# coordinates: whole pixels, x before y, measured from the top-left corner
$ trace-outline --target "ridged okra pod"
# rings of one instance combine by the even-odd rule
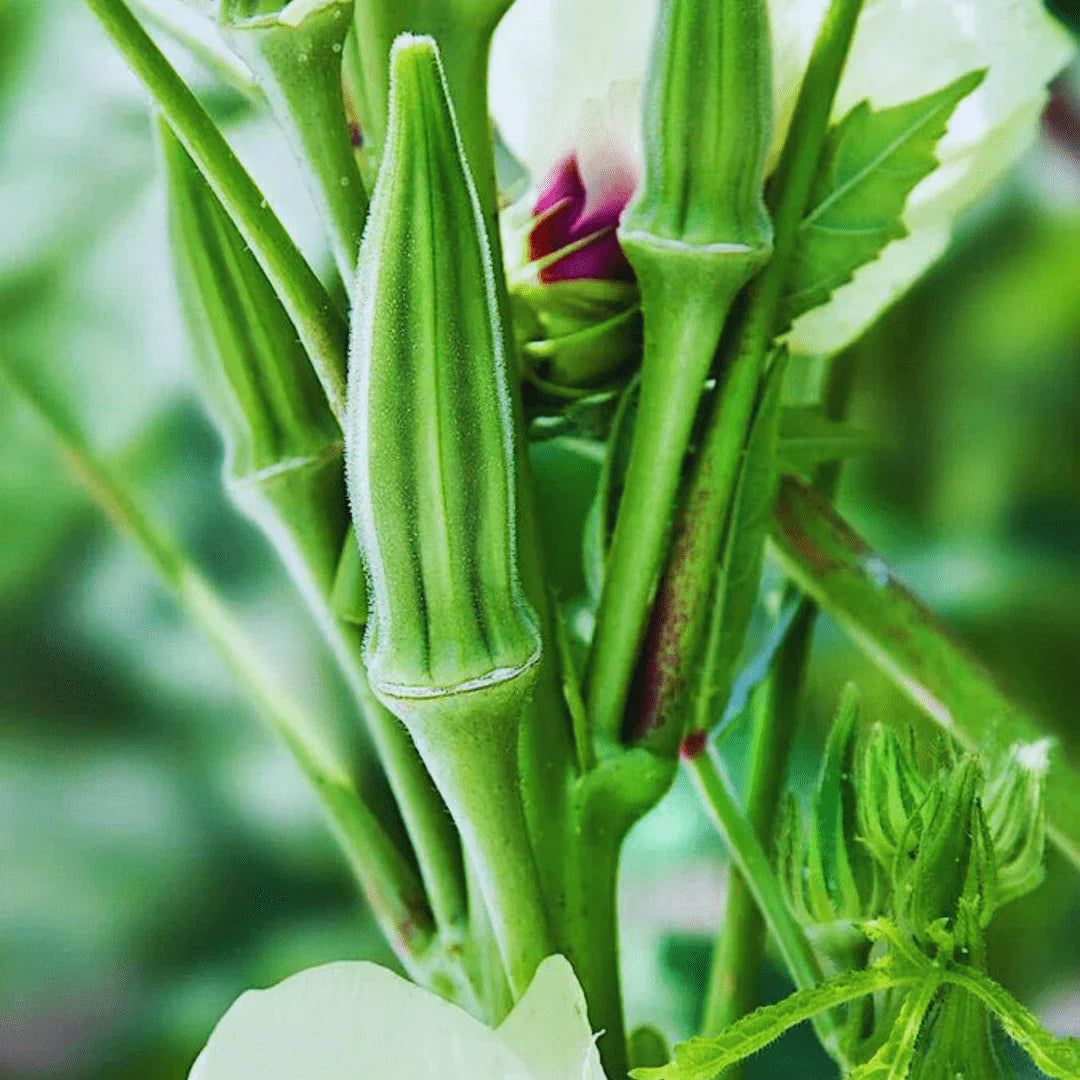
[[[158,118],[158,140],[168,193],[170,228],[177,283],[191,333],[201,382],[226,446],[225,483],[232,500],[270,537],[290,572],[310,600],[325,594],[332,585],[348,522],[343,474],[343,445],[340,429],[290,320],[261,267],[165,119]]]
[[[158,136],[166,180],[177,282],[195,338],[203,388],[226,445],[226,486],[234,502],[265,533],[301,591],[351,687],[399,805],[441,931],[452,935],[464,916],[464,888],[459,845],[442,802],[406,733],[373,695],[359,656],[359,629],[348,624],[358,604],[355,587],[340,596],[363,573],[355,540],[349,532],[341,431],[289,319],[264,272],[215,195],[164,119],[159,119]]]
[[[766,262],[771,251],[771,227],[763,202],[764,169],[771,130],[771,61],[766,0],[662,0],[646,91],[643,132],[646,147],[644,181],[623,216],[618,237],[640,283],[644,323],[644,348],[639,413],[597,621],[587,702],[599,732],[618,737],[637,651],[645,627],[651,595],[662,564],[682,468],[700,398],[730,308],[737,293]]]
[[[546,918],[522,810],[517,767],[518,721],[531,693],[541,646],[536,619],[519,583],[515,525],[515,468],[506,345],[497,302],[494,265],[484,218],[460,140],[436,43],[431,38],[402,35],[393,45],[388,134],[360,256],[353,315],[346,434],[348,485],[356,530],[368,569],[371,604],[364,649],[373,689],[407,727],[450,809],[477,873],[512,987],[519,994],[548,949]]]
[[[353,0],[222,0],[219,19],[231,47],[246,61],[288,138],[307,177],[309,186],[323,218],[338,269],[346,283],[351,282],[367,210],[367,199],[349,136],[342,87],[342,63],[346,36],[352,22]]]

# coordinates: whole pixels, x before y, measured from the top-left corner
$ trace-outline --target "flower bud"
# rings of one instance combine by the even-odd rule
[[[935,783],[928,798],[917,853],[908,867],[901,865],[897,881],[901,914],[916,939],[941,944],[939,926],[964,950],[976,949],[981,930],[986,926],[993,909],[994,876],[993,851],[979,798],[983,777],[976,757],[967,757]]]
[[[621,244],[642,285],[646,303],[656,280],[675,272],[699,288],[708,288],[723,308],[767,259],[771,250],[771,226],[763,202],[765,164],[771,133],[771,61],[767,6],[764,0],[716,3],[711,0],[663,0],[644,105],[645,159],[644,181],[624,213],[619,233]]]
[[[351,144],[342,90],[342,61],[345,39],[352,22],[353,0],[222,0],[219,19],[231,47],[245,60],[293,146],[327,226],[336,263],[345,282],[351,282],[367,210],[367,201]]]
[[[457,699],[472,709],[505,694],[525,700],[540,647],[535,617],[522,590],[517,567],[512,419],[503,327],[499,315],[492,257],[479,204],[461,149],[437,53],[431,39],[401,37],[394,48],[390,129],[360,258],[354,314],[346,440],[349,489],[357,532],[368,568],[372,598],[366,650],[373,685],[394,712],[440,711]]]
[[[894,730],[882,724],[875,724],[864,738],[856,763],[856,783],[859,795],[858,802],[859,829],[864,843],[886,872],[891,872],[897,859],[915,851],[922,828],[917,815],[926,797],[928,785],[919,772],[910,750],[902,744]]]

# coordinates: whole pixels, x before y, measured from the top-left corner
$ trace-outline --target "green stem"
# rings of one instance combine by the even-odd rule
[[[950,636],[945,626],[893,577],[884,561],[813,491],[795,479],[784,478],[774,511],[773,538],[782,565],[793,581],[846,629],[853,639],[916,704],[962,745],[994,760],[1018,744],[1054,746],[1037,724],[1002,692],[985,670]],[[1050,754],[1044,791],[1050,838],[1075,866],[1080,869],[1080,771],[1058,751]]]
[[[174,8],[160,9],[145,0],[133,0],[133,6],[145,24],[157,28],[160,32],[179,45],[224,83],[253,102],[262,102],[262,91],[255,81],[249,68],[220,41],[217,27],[209,17],[185,11],[183,16],[178,16]],[[202,24],[202,32],[195,29],[196,23]]]
[[[153,523],[131,495],[89,449],[77,430],[7,363],[0,364],[17,391],[50,431],[65,461],[98,506],[140,549],[180,607],[206,635],[273,731],[281,739],[312,786],[385,935],[405,967],[420,981],[431,980],[433,948],[437,948],[432,917],[420,883],[406,860],[394,846],[375,815],[363,801],[345,771],[315,736],[308,718],[257,653],[257,649],[216,592],[171,539]]]
[[[707,635],[711,613],[709,609],[718,558],[763,372],[763,364],[741,362],[747,355],[742,353],[724,378],[713,414],[692,473],[672,547],[670,561],[657,593],[654,634],[655,654],[649,658],[656,671],[656,687],[650,697],[649,714],[642,717],[641,735],[649,734],[672,751],[679,744],[687,713],[683,698],[690,672],[696,668]]]
[[[586,995],[592,1027],[607,1034],[597,1043],[608,1077],[625,1077],[627,1050],[620,977],[617,905],[619,863],[622,844],[632,825],[657,803],[670,786],[676,767],[674,762],[659,758],[642,748],[608,747],[599,757],[594,767],[574,782],[571,801],[572,829],[563,858],[571,870],[563,914],[570,946],[569,954]]]
[[[467,912],[465,874],[460,841],[446,806],[435,787],[409,735],[400,721],[381,704],[372,691],[363,665],[362,634],[357,627],[343,625],[339,620],[330,632],[331,647],[353,691],[406,827],[436,923],[448,945],[460,943]]]
[[[803,991],[818,986],[824,981],[823,971],[803,930],[788,908],[780,886],[765,851],[741,810],[711,749],[707,749],[687,761],[701,796],[726,842],[736,865],[747,884],[775,939],[796,987]],[[837,1029],[831,1016],[823,1016],[817,1022],[818,1036],[831,1055],[837,1053]]]
[[[84,0],[161,109],[184,146],[232,218],[273,285],[296,328],[336,416],[340,419],[344,411],[347,326],[333,301],[246,170],[235,155],[216,125],[122,0]]]
[[[804,597],[782,642],[772,671],[758,698],[747,785],[747,817],[760,841],[766,845],[774,832],[791,750],[798,725],[801,692],[818,612],[817,604]],[[717,1033],[757,1006],[760,998],[761,975],[765,951],[765,925],[744,879],[734,868],[730,874],[725,915],[717,939],[703,1021],[705,1034]],[[849,350],[832,359],[823,397],[827,417],[840,422],[846,414],[852,383],[854,354]],[[818,468],[814,487],[831,501],[838,487],[842,463],[838,461]],[[728,1080],[739,1080],[745,1073],[745,1065],[739,1065]],[[789,584],[784,594],[795,590]]]
[[[542,960],[553,952],[543,895],[523,810],[517,760],[518,718],[463,704],[451,706],[452,712],[408,719],[410,731],[424,761],[452,815],[482,892],[515,999],[523,995]]]
[[[745,816],[759,843],[766,848],[774,831],[791,749],[797,727],[798,706],[816,609],[811,603],[802,603],[778,655],[773,673],[758,695],[748,774]],[[758,1005],[765,948],[765,924],[746,879],[734,868],[730,871],[724,919],[718,935],[702,1027],[703,1035],[717,1034]]]
[[[781,301],[797,248],[800,226],[812,193],[837,88],[863,0],[832,0],[813,50],[779,165],[770,183],[770,206],[774,227],[774,248],[771,262],[750,287],[747,304],[733,339],[731,356],[687,486],[673,540],[671,559],[657,595],[653,636],[663,654],[654,658],[661,681],[644,723],[657,729],[664,744],[678,745],[671,733],[685,724],[684,690],[700,657],[710,618],[709,604],[717,560],[738,477],[741,456],[749,432],[768,355],[776,333]],[[618,570],[614,543],[609,574]],[[598,642],[604,612],[598,614]],[[632,627],[622,624],[618,629],[627,634]],[[656,504],[666,514],[666,501]]]
[[[603,1032],[597,1043],[606,1076],[623,1078],[628,1072],[627,1042],[619,966],[617,893],[622,838],[590,831],[581,835],[577,856],[579,869],[578,884],[580,901],[583,906],[581,928],[589,937],[587,946],[578,949],[576,970],[587,997],[590,1021],[593,1028]]]
[[[688,297],[662,291],[671,282],[669,277],[658,282],[660,295],[649,298],[638,413],[624,487],[608,557],[587,674],[586,700],[589,718],[597,735],[615,744],[623,739],[624,712],[656,582],[663,561],[684,461],[700,397],[727,311],[715,311],[715,298],[697,291]]]

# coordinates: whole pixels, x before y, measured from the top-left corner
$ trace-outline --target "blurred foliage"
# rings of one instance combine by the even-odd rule
[[[34,423],[0,390],[0,899],[0,1077],[182,1078],[214,1021],[239,991],[332,957],[388,959],[297,773],[262,732],[211,653],[164,598],[141,562],[84,504]],[[841,505],[911,587],[941,613],[1017,694],[1079,751],[1075,714],[1080,688],[1080,172],[1076,147],[1044,143],[993,200],[969,218],[949,259],[845,357],[855,373],[852,417],[882,448],[846,470]],[[164,257],[164,226],[144,98],[78,4],[0,0],[0,348],[56,392],[205,566],[303,695],[351,745],[357,767],[376,801],[384,797],[313,629],[260,536],[230,509],[220,491],[220,445],[189,391],[188,354]],[[656,1021],[669,1036],[685,1036],[700,1011],[712,932],[721,906],[723,853],[690,792],[681,784],[630,839],[623,885],[625,977],[632,1022]],[[1058,1028],[1080,1033],[1080,997],[1075,988],[1080,891],[1071,872],[1054,860],[1045,884],[1018,909],[1004,908],[991,949],[998,978],[1033,1005],[1058,999]],[[847,678],[859,681],[868,717],[919,722],[912,708],[827,621],[820,624],[792,777],[796,790],[808,790],[832,705]],[[596,447],[557,438],[535,449],[554,567],[565,571],[559,591],[570,608],[586,586],[568,517],[583,519],[596,481]],[[311,214],[277,134],[254,122],[242,98],[216,93],[214,108],[308,252],[320,254]],[[806,1063],[812,1040],[798,1031],[752,1063],[752,1077],[830,1075]],[[733,727],[722,750],[736,776],[745,750],[745,732]],[[777,999],[789,988],[774,968],[767,989]],[[821,373],[809,363],[795,380],[812,387]],[[206,73],[185,68],[205,91]]]

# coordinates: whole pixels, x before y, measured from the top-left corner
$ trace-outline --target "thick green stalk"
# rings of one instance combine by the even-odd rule
[[[816,608],[805,600],[796,615],[769,678],[757,697],[747,785],[745,815],[760,844],[767,850],[776,826],[777,810],[784,785],[790,752],[797,726],[798,707]],[[765,922],[744,877],[733,866],[729,873],[727,899],[712,966],[702,1026],[702,1035],[716,1035],[759,1004],[765,945]]]
[[[627,1042],[618,957],[618,923],[617,896],[622,837],[587,824],[580,833],[575,854],[579,870],[573,902],[577,902],[581,939],[575,952],[575,970],[587,997],[590,1023],[595,1030],[602,1032],[597,1044],[606,1074],[611,1077],[624,1077],[628,1071]]]
[[[720,333],[710,296],[686,297],[672,281],[669,289],[658,289],[651,301],[651,318],[645,321],[645,362],[642,369],[640,398],[632,449],[610,549],[590,657],[587,687],[587,710],[596,732],[612,742],[623,739],[624,713],[657,577],[660,573],[671,528],[671,513],[678,493],[683,463],[705,378]]]
[[[409,719],[409,729],[436,784],[447,803],[480,886],[515,1000],[524,993],[542,960],[554,951],[522,805],[517,765],[518,724],[505,716],[486,712],[485,704],[475,711]]]
[[[684,722],[685,703],[680,700],[706,640],[715,567],[736,486],[741,456],[750,430],[760,384],[776,332],[782,295],[797,246],[799,229],[812,193],[835,95],[863,0],[833,0],[818,36],[800,92],[788,138],[776,172],[770,183],[770,207],[773,211],[774,245],[772,260],[750,288],[747,305],[733,341],[731,357],[689,479],[674,536],[670,563],[659,588],[653,638],[664,644],[665,681],[670,697],[657,701],[650,724],[671,728]]]
[[[764,849],[738,804],[711,750],[706,749],[686,761],[703,800],[709,810],[772,933],[797,988],[801,990],[816,987],[824,981],[824,974],[806,934],[787,906],[781,888]],[[817,1022],[817,1030],[823,1045],[832,1055],[838,1053],[836,1025],[831,1016],[822,1016]]]
[[[86,0],[87,4],[138,77],[143,82],[255,254],[293,322],[333,410],[340,419],[344,411],[347,325],[327,292],[210,117],[122,0]]]
[[[619,227],[619,241],[638,279],[645,326],[639,409],[624,486],[605,572],[587,675],[587,711],[598,734],[612,743],[623,739],[624,713],[655,586],[662,567],[681,477],[701,394],[736,293],[768,262],[772,232],[762,197],[771,112],[769,30],[765,0],[718,4],[710,0],[662,0],[645,95],[643,134],[646,148],[644,178]]]
[[[786,573],[813,599],[830,614],[920,708],[963,746],[996,761],[1018,743],[1050,754],[1044,791],[1051,840],[1080,869],[1080,773],[1054,744],[1028,715],[1010,701],[986,672],[949,634],[946,628],[892,576],[885,562],[813,491],[793,478],[784,479],[774,513],[773,540]]]
[[[313,788],[382,929],[401,961],[418,980],[430,982],[434,968],[432,952],[437,948],[432,917],[421,886],[409,864],[394,847],[377,818],[361,798],[348,775],[317,738],[306,715],[273,674],[223,601],[168,535],[157,527],[125,488],[94,455],[74,427],[7,364],[0,362],[11,383],[48,428],[67,464],[94,501],[143,553],[179,606],[206,635],[275,734],[282,740]]]

